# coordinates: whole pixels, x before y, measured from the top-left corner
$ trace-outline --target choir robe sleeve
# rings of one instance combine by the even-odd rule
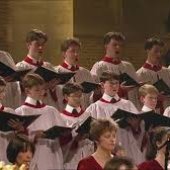
[[[7,88],[5,97],[2,102],[4,105],[15,109],[15,108],[19,107],[20,103],[21,105],[21,100],[20,95],[21,97],[21,92],[20,87],[18,82],[8,82],[7,84]],[[14,61],[10,54],[4,51],[0,51],[0,62],[1,62],[13,69],[16,70],[15,62]]]
[[[97,111],[96,104],[94,103],[90,105],[86,110],[87,113],[90,113],[90,116],[97,119]]]
[[[100,72],[101,73],[99,69],[100,69],[100,65],[99,62],[96,62],[92,67],[90,73],[91,71],[91,73],[94,77],[98,77],[96,76],[101,74],[97,74]]]
[[[170,117],[170,107],[167,107],[165,110],[163,115],[169,117]]]

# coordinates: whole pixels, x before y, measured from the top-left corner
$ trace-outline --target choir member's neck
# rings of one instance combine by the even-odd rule
[[[160,65],[160,61],[161,63],[160,59],[156,59],[158,58],[152,56],[148,56],[147,61],[147,63],[154,65]]]
[[[115,98],[116,97],[117,99],[118,95],[117,93],[119,92],[116,90],[111,92],[107,92],[105,89],[104,93],[105,95],[110,97]]]
[[[78,59],[77,58],[71,59],[73,58],[68,58],[66,57],[64,61],[65,63],[71,66],[76,66],[78,63]]]
[[[165,165],[165,153],[161,150],[159,151],[158,151],[155,159],[162,167],[163,169]]]
[[[42,60],[42,54],[38,53],[36,53],[28,52],[27,56],[29,56],[34,59],[38,61]]]
[[[114,52],[116,53],[106,52],[105,57],[112,58],[114,62],[115,61],[120,61],[121,57],[120,58],[120,53],[118,53]]]
[[[144,104],[142,108],[142,111],[145,112],[152,111],[152,110],[156,112],[155,107],[153,106],[149,106],[151,105]]]
[[[42,101],[43,99],[43,97],[41,97],[35,96],[31,94],[27,94],[27,97],[34,101],[34,100],[37,101]]]
[[[98,145],[96,152],[93,154],[95,158],[96,155],[96,157],[100,157],[102,160],[106,160],[106,161],[110,159],[112,156],[112,155],[111,151],[109,151],[99,146]]]
[[[67,104],[72,107],[75,108],[80,108],[81,106],[79,102],[79,104],[75,103],[72,103],[68,101],[68,103]]]

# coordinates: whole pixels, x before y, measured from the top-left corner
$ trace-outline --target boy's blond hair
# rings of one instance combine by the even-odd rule
[[[144,96],[146,96],[148,94],[153,94],[153,93],[158,95],[159,93],[159,92],[156,87],[150,84],[146,84],[142,86],[139,88],[139,97]]]

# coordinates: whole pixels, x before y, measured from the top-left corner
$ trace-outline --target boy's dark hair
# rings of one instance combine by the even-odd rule
[[[117,41],[123,41],[121,42],[125,41],[125,36],[120,32],[109,32],[104,35],[104,39],[103,42],[104,40],[104,45],[106,45],[112,40],[110,39],[115,39]]]
[[[149,50],[155,45],[159,45],[157,46],[163,47],[164,46],[164,42],[158,38],[154,37],[150,37],[152,38],[147,39],[145,43],[144,48],[145,50]]]
[[[126,157],[115,157],[111,158],[108,162],[106,162],[104,169],[105,170],[119,170],[119,169],[123,164],[127,169],[125,170],[132,170],[134,169],[134,165],[130,159]]]
[[[22,83],[23,88],[32,88],[34,86],[39,85],[43,85],[45,82],[43,78],[37,74],[33,73],[30,73],[28,74],[23,78]]]
[[[41,32],[43,31],[36,29],[35,29],[31,30],[31,31],[27,33],[26,40],[27,43],[29,43],[33,41],[38,41],[40,39],[44,39],[44,41],[45,43],[48,39],[47,35],[45,34],[47,33]]]
[[[12,139],[11,140],[8,145],[7,148],[6,152],[8,160],[12,163],[15,164],[16,162],[17,157],[20,152],[27,152],[25,151],[30,150],[34,155],[35,149],[34,145],[33,143],[29,141],[27,137],[22,135],[23,136],[19,135],[21,136],[17,136]]]
[[[79,91],[83,92],[83,88],[78,84],[72,83],[69,83],[65,84],[62,91],[63,91],[63,95],[65,95],[69,96],[69,95],[78,91]]]
[[[81,44],[78,38],[72,37],[74,38],[69,38],[64,41],[63,42],[61,45],[61,52],[63,52],[67,51],[68,48],[72,45],[76,45],[80,47],[81,45]]]
[[[120,79],[119,75],[115,74],[111,72],[103,72],[101,76],[100,77],[100,82],[104,82],[109,81],[116,80],[120,81]]]
[[[0,86],[6,86],[6,82],[3,77],[0,76]]]

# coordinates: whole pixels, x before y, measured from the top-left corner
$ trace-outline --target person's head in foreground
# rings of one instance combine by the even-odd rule
[[[23,165],[23,164],[27,167],[24,169],[29,170],[30,163],[32,158],[35,151],[35,149],[33,143],[32,143],[24,136],[17,136],[11,140],[8,145],[7,148],[6,152],[8,160],[13,164],[19,167]]]
[[[136,168],[130,159],[126,157],[114,157],[108,161],[105,165],[104,170],[137,170]]]
[[[94,120],[91,124],[90,135],[93,141],[96,143],[97,147],[97,151],[100,150],[107,153],[111,153],[114,148],[116,144],[116,138],[117,128],[117,124],[113,121],[110,119],[101,119],[97,120]]]
[[[164,127],[157,127],[155,128],[150,132],[149,139],[147,147],[146,158],[147,160],[151,160],[155,159],[161,155],[163,156],[160,156],[164,159],[163,157],[165,156],[166,147],[165,143],[167,140],[170,133],[170,129],[168,129]]]

